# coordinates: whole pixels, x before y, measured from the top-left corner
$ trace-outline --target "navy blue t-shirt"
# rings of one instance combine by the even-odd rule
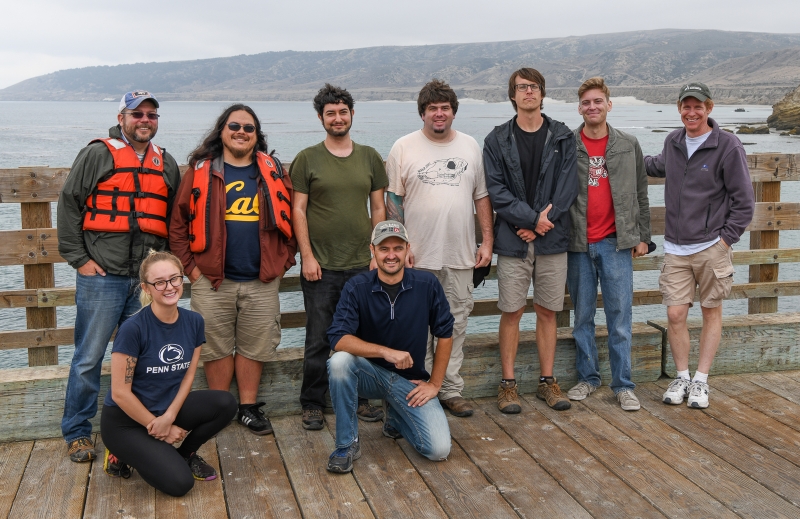
[[[148,305],[139,312],[127,319],[120,327],[113,343],[112,353],[122,353],[138,359],[135,368],[131,388],[132,392],[150,412],[157,416],[162,415],[174,400],[190,364],[195,349],[206,342],[204,332],[204,321],[201,314],[178,307],[179,317],[175,323],[165,323],[159,320]],[[110,389],[105,398],[104,405],[116,406]]]
[[[255,163],[244,167],[239,167],[224,163],[224,174],[226,189],[226,209],[225,220],[227,237],[226,244],[224,273],[225,277],[234,281],[249,281],[258,279],[260,270],[261,254],[258,230],[259,218],[258,185],[257,181],[259,172]]]

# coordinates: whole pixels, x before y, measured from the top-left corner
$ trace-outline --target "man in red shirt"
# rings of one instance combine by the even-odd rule
[[[608,328],[608,352],[611,370],[611,386],[623,410],[636,411],[641,407],[633,391],[635,386],[631,380],[631,335],[633,283],[632,258],[647,254],[651,235],[647,177],[642,152],[636,138],[613,128],[605,120],[611,108],[610,93],[602,78],[596,77],[585,81],[579,89],[579,112],[585,121],[576,131],[579,194],[570,211],[572,225],[568,255],[568,287],[575,309],[574,337],[576,344],[576,370],[580,381],[566,395],[572,400],[582,400],[595,391],[601,384],[594,323],[598,281],[602,290],[604,307]]]

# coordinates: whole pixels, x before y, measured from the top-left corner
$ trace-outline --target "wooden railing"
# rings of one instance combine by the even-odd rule
[[[0,350],[28,348],[29,366],[57,365],[57,347],[73,343],[73,327],[56,327],[56,307],[74,305],[75,287],[55,288],[54,263],[64,261],[58,253],[58,236],[53,224],[50,202],[56,201],[61,188],[69,172],[68,168],[21,168],[17,169],[0,169],[0,203],[20,203],[22,230],[0,231],[0,266],[23,265],[25,289],[0,291],[0,309],[25,308],[27,330],[0,330]],[[749,313],[777,312],[777,297],[800,295],[800,280],[778,281],[779,264],[800,262],[800,248],[779,248],[779,231],[800,229],[800,199],[782,202],[780,196],[782,182],[800,180],[798,168],[800,154],[753,154],[748,156],[748,163],[757,199],[754,218],[750,226],[750,249],[734,251],[734,265],[750,265],[749,282],[734,285],[729,299],[748,299]],[[651,305],[662,303],[657,287],[634,291],[634,305]],[[658,270],[664,256],[650,255],[634,260],[634,271]],[[499,313],[496,299],[476,300],[472,316],[495,315]],[[281,325],[286,328],[304,327],[305,311],[282,312]],[[663,235],[665,207],[651,206],[652,235]],[[287,275],[281,283],[281,292],[300,291],[298,275]],[[565,310],[559,317],[559,326],[568,326],[571,303],[567,295]],[[190,297],[191,288],[187,283],[184,297]],[[662,179],[650,179],[652,184],[663,184]],[[597,302],[602,307],[602,294]],[[532,306],[528,304],[526,311],[532,311]],[[489,279],[495,276],[494,267]]]

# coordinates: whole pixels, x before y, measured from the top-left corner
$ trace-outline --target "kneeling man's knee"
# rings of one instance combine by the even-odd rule
[[[349,377],[352,373],[352,366],[356,358],[352,354],[345,352],[337,351],[327,360],[328,368],[329,380],[341,379]]]
[[[433,461],[444,461],[449,455],[451,448],[451,441],[449,435],[446,437],[444,436],[432,438],[430,445],[426,446],[421,454]]]

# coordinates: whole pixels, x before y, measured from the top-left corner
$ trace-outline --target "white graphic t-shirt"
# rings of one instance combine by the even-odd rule
[[[398,139],[392,148],[387,160],[386,167],[389,183],[388,191],[404,197],[405,224],[417,267],[435,270],[445,267],[463,269],[474,267],[476,250],[474,208],[473,201],[488,196],[484,174],[481,149],[476,140],[468,135],[458,132],[453,140],[447,143],[437,143],[430,140],[419,130]]]

